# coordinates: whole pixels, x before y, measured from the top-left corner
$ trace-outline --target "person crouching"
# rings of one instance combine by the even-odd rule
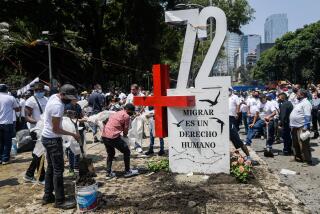
[[[115,149],[119,150],[124,155],[125,172],[124,177],[130,177],[138,174],[138,170],[130,170],[130,150],[126,142],[121,139],[121,133],[123,133],[123,136],[126,137],[128,132],[129,127],[130,117],[135,111],[134,105],[129,103],[125,105],[124,110],[119,111],[111,115],[110,116],[104,128],[102,135],[102,140],[105,145],[108,156],[107,159],[107,167],[106,171],[107,171],[106,179],[110,179],[116,176],[112,171],[112,162],[114,158],[115,154]]]

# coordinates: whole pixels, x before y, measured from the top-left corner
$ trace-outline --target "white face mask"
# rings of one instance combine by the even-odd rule
[[[100,89],[96,91],[99,93],[102,93],[102,90]]]

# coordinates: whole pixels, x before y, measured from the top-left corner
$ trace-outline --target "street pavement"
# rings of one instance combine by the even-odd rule
[[[264,157],[263,152],[266,142],[266,140],[254,139],[251,147],[268,165],[271,171],[279,176],[282,182],[288,185],[296,196],[302,201],[311,212],[316,214],[320,213],[320,172],[320,139],[311,140],[312,153],[314,166],[302,166],[304,164],[293,161],[293,156],[285,156],[282,154],[283,144],[276,144],[273,146],[275,157],[273,158],[268,158]],[[281,169],[286,169],[294,171],[298,174],[295,175],[284,175],[280,174]],[[245,140],[246,135],[241,135],[241,139]]]

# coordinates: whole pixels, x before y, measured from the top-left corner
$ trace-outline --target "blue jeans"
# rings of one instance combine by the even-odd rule
[[[78,170],[79,169],[79,165],[80,155],[75,155],[70,148],[67,148],[66,151],[68,156],[69,164],[69,169],[70,171],[74,171],[74,169]]]
[[[153,151],[154,144],[155,138],[153,135],[153,131],[154,130],[150,129],[150,142],[149,151]],[[163,138],[159,138],[160,142],[160,151],[164,151],[164,142]]]
[[[262,131],[265,125],[265,124],[264,120],[258,119],[260,120],[257,120],[253,127],[248,129],[248,135],[247,133],[246,143],[247,145],[251,145],[252,144],[252,140],[256,134],[257,132]]]
[[[12,144],[12,140],[14,133],[14,128],[13,124],[0,124],[0,161],[3,162],[8,162],[10,159],[10,155]]]
[[[242,119],[245,129],[245,133],[248,133],[248,121],[247,112],[242,112]]]
[[[64,183],[63,179],[64,165],[64,157],[62,143],[62,138],[48,138],[42,137],[42,142],[47,151],[47,168],[45,176],[45,193],[43,198],[46,199],[51,196],[52,196],[53,192],[54,190],[55,192],[55,198],[56,202],[63,202],[65,198],[64,191]]]
[[[269,121],[267,129],[268,134],[267,135],[267,139],[266,144],[267,148],[272,148],[272,146],[275,140],[275,124],[274,120],[270,120],[272,121]]]

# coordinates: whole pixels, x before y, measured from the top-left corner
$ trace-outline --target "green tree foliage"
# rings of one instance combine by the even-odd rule
[[[16,81],[16,87],[23,85],[26,81],[38,76],[42,79],[48,80],[48,64],[47,47],[43,45],[37,45],[34,41],[38,39],[49,39],[52,45],[52,56],[53,74],[55,78],[63,82],[81,83],[77,86],[87,87],[97,82],[105,86],[116,85],[126,87],[132,82],[137,82],[146,85],[146,78],[141,78],[146,71],[150,71],[153,63],[169,63],[173,71],[178,71],[182,45],[184,38],[184,29],[168,26],[164,21],[164,9],[174,9],[176,4],[187,2],[174,0],[141,0],[137,1],[127,0],[34,0],[9,0],[0,2],[0,22],[4,21],[10,23],[10,40],[0,39],[0,80],[7,82],[10,75],[14,74],[20,76],[9,81]],[[240,26],[248,22],[252,17],[253,12],[246,0],[236,0],[232,1],[214,0],[214,4],[225,10],[228,17],[229,29],[236,32],[240,30]],[[52,34],[48,38],[44,38],[41,32],[48,29]],[[202,3],[206,6],[205,2],[200,0],[192,2]]]
[[[267,81],[278,80],[286,80],[284,79],[303,84],[310,80],[318,82],[320,78],[320,22],[318,22],[307,26],[294,32],[289,32],[281,38],[277,40],[275,46],[263,53],[255,68],[253,70],[254,77],[260,79]]]

